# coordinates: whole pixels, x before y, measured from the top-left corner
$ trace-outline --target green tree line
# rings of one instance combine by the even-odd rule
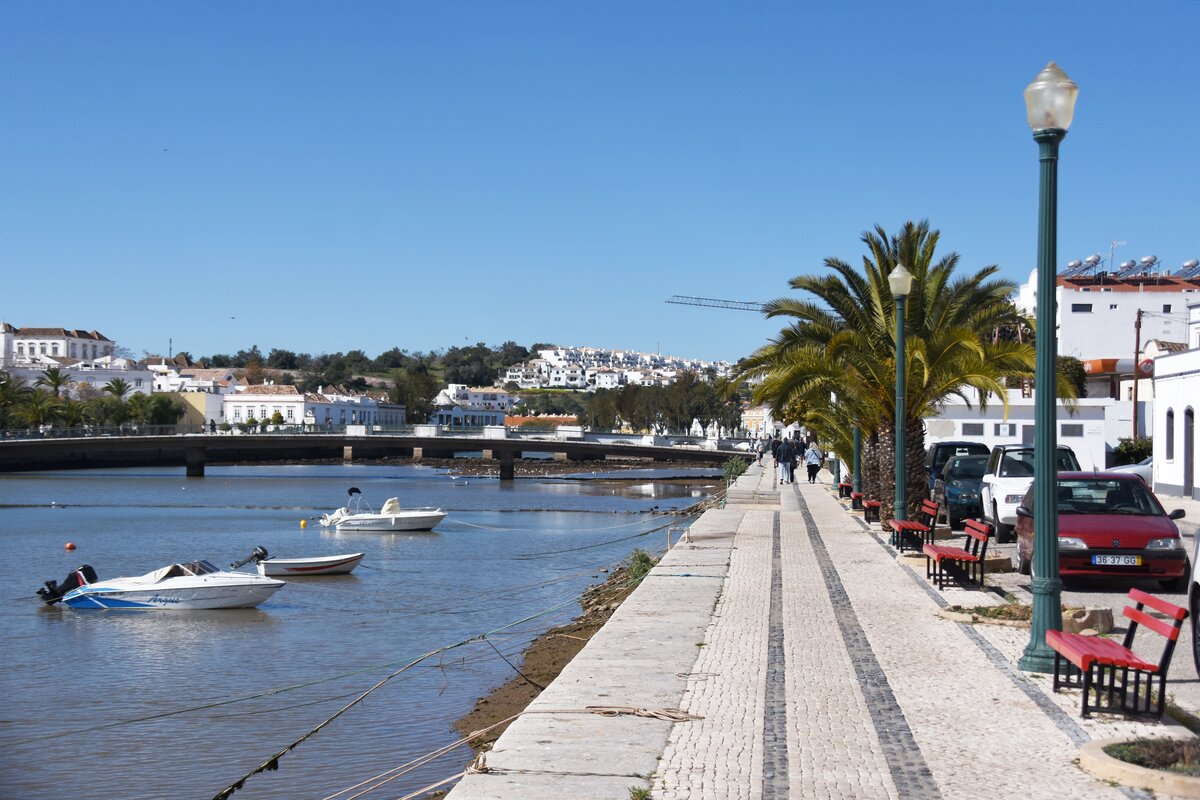
[[[45,370],[31,385],[20,378],[0,371],[0,430],[36,429],[46,426],[73,428],[88,426],[113,427],[125,424],[175,425],[186,411],[183,401],[168,394],[153,394],[133,393],[131,384],[120,378],[112,379],[101,389],[85,384],[76,384],[71,397],[71,381],[67,373],[56,367]]]

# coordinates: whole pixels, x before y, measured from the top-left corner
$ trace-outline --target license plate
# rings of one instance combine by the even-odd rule
[[[1142,562],[1141,556],[1127,555],[1093,555],[1091,561],[1093,565],[1110,566],[1140,566]]]

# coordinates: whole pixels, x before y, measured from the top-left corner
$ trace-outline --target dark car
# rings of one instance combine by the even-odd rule
[[[1057,477],[1058,550],[1060,575],[1112,576],[1157,579],[1167,591],[1186,590],[1190,579],[1191,568],[1185,548],[1174,520],[1184,516],[1182,509],[1167,513],[1147,485],[1137,475],[1106,472],[1060,472]],[[1017,511],[1017,570],[1023,574],[1031,574],[1034,542],[1033,515],[1033,489],[1031,485]]]
[[[947,461],[956,456],[980,455],[985,456],[989,455],[991,449],[982,443],[969,441],[945,441],[930,445],[927,450],[925,460],[925,467],[927,474],[928,490],[932,499],[935,482],[940,475]]]
[[[935,482],[933,490],[933,498],[946,513],[950,527],[956,530],[965,519],[981,517],[982,507],[980,496],[980,486],[988,461],[988,455],[965,455],[951,457],[946,463]]]

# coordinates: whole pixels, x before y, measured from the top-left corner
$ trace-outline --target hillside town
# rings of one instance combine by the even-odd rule
[[[1194,409],[1189,398],[1200,396],[1200,277],[1151,272],[1122,277],[1114,271],[1066,269],[1055,278],[1059,353],[1082,361],[1085,388],[1077,402],[1060,406],[1058,435],[1087,467],[1105,469],[1121,439],[1152,438],[1158,467],[1156,489],[1165,493],[1190,493],[1182,456],[1194,450]],[[385,430],[412,423],[404,404],[390,401],[385,385],[358,391],[335,383],[301,391],[285,372],[252,385],[245,370],[192,363],[184,356],[132,359],[121,356],[118,344],[96,330],[16,326],[0,322],[0,370],[30,385],[44,384],[51,369],[65,397],[93,395],[116,380],[132,394],[168,394],[183,402],[180,424],[225,430],[270,424],[329,430],[355,424]],[[544,347],[522,362],[498,370],[492,387],[447,383],[435,392],[427,422],[451,428],[514,424],[512,414],[523,392],[552,389],[588,393],[633,386],[666,388],[688,373],[704,381],[727,380],[734,372],[731,364],[596,347]],[[983,402],[972,390],[944,402],[937,416],[925,418],[927,444],[966,438],[990,446],[1033,442],[1033,400],[1030,386],[1009,389],[1003,402]],[[768,407],[743,402],[739,432],[753,438],[795,434],[797,426],[776,420]],[[1031,312],[1036,299],[1036,269],[1013,298],[1019,308]]]

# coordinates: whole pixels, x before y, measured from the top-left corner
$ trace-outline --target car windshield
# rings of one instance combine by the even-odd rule
[[[1059,480],[1057,486],[1057,506],[1059,514],[1124,515],[1157,516],[1165,513],[1141,480],[1125,480],[1088,478]]]
[[[985,473],[988,459],[986,456],[965,456],[953,458],[946,469],[946,479],[981,479]]]
[[[1000,465],[999,476],[1004,477],[1032,477],[1034,473],[1034,450],[1029,448],[1006,452]],[[1079,464],[1072,451],[1060,447],[1056,452],[1055,463],[1056,471],[1075,471],[1080,469]]]

